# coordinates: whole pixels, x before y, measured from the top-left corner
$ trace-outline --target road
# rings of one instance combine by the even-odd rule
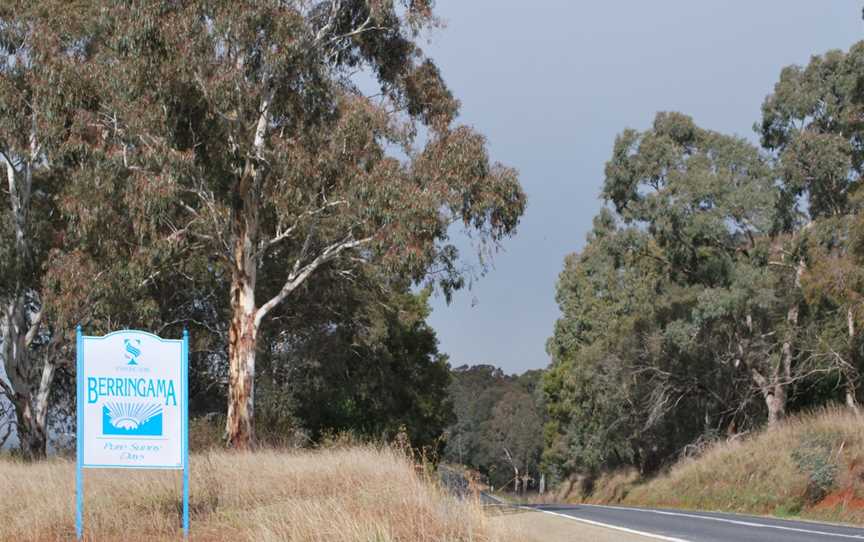
[[[826,524],[721,513],[684,511],[588,505],[536,505],[529,508],[549,514],[567,518],[574,522],[613,529],[621,533],[622,540],[637,536],[670,542],[772,542],[776,541],[791,542],[825,542],[864,541],[864,529]]]

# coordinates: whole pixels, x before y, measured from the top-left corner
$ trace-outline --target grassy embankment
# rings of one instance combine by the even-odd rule
[[[725,511],[765,515],[796,516],[809,519],[864,524],[864,419],[847,410],[832,409],[789,419],[776,428],[733,441],[721,442],[709,447],[700,457],[681,460],[665,473],[648,480],[640,480],[635,472],[618,472],[605,475],[596,480],[592,494],[585,496],[571,493],[568,500],[599,503]]]
[[[193,455],[191,478],[192,540],[202,541],[376,541],[467,541],[488,542],[520,540],[518,533],[499,533],[476,502],[459,502],[417,471],[411,461],[396,451],[380,447],[355,447],[314,451],[287,451],[265,450],[253,453],[205,452]],[[180,478],[177,472],[158,471],[85,470],[86,501],[85,518],[87,540],[99,541],[176,540],[180,538]],[[0,540],[74,540],[74,462],[67,459],[54,459],[32,465],[0,457]]]

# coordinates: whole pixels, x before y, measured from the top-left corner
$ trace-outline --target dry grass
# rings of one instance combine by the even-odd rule
[[[364,447],[307,452],[262,451],[246,454],[215,451],[192,456],[191,490],[192,540],[271,541],[461,541],[494,542],[514,539],[512,534],[496,532],[477,503],[457,501],[415,472],[413,464],[397,452],[385,448]],[[180,539],[180,474],[168,471],[86,470],[85,475],[85,515],[86,539],[99,541],[172,540]],[[56,459],[34,465],[0,459],[0,540],[74,540],[74,462]]]
[[[741,440],[719,443],[711,447],[700,457],[682,460],[662,476],[641,483],[629,475],[598,480],[590,500],[649,506],[657,506],[792,516],[864,524],[864,420],[848,410],[830,409],[789,419],[778,427]],[[615,491],[602,489],[609,485],[617,487]]]
[[[634,468],[627,468],[608,473],[604,473],[594,482],[594,488],[591,498],[594,501],[606,503],[614,503],[623,501],[634,487],[640,482],[639,472]]]

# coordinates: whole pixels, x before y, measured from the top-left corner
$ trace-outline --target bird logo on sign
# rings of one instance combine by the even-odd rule
[[[124,341],[126,354],[125,355],[128,360],[127,365],[132,366],[138,366],[138,358],[142,353],[140,349],[141,343],[140,339],[125,339]]]

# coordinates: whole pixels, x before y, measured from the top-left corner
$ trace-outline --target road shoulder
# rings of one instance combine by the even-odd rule
[[[490,521],[502,534],[507,533],[511,539],[514,537],[527,542],[657,542],[657,538],[642,536],[615,529],[607,528],[541,512],[512,508],[508,508],[493,512]]]

